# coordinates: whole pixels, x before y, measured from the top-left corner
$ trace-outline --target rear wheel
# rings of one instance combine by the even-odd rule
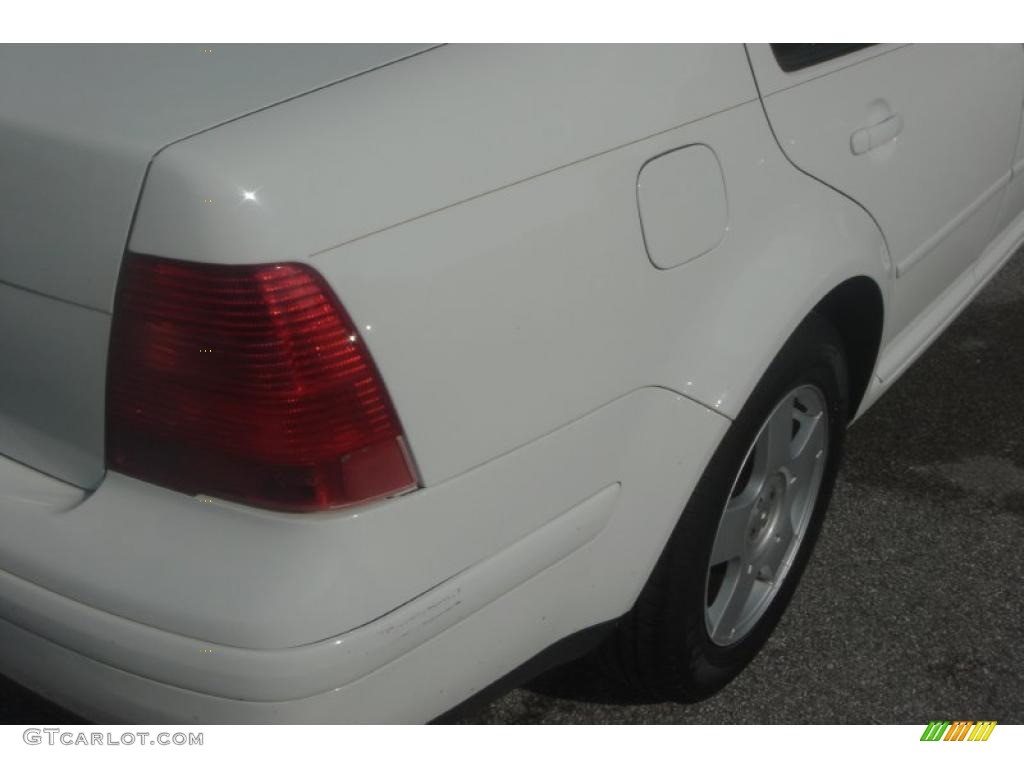
[[[736,676],[760,650],[786,607],[810,555],[828,504],[841,454],[847,418],[848,384],[841,340],[831,324],[813,314],[804,321],[777,356],[725,436],[697,486],[636,605],[597,654],[605,669],[649,696],[693,701],[714,693]]]

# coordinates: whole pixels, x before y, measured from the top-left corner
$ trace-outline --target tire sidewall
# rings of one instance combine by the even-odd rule
[[[795,331],[770,366],[720,444],[685,509],[665,551],[666,562],[657,566],[671,583],[660,585],[664,593],[678,596],[674,606],[668,606],[666,620],[682,631],[681,654],[667,654],[671,669],[666,680],[678,697],[679,689],[688,692],[684,698],[701,698],[721,688],[749,663],[765,643],[789,603],[812,552],[828,506],[842,454],[848,410],[848,386],[841,340],[830,324],[813,314]],[[737,476],[751,446],[764,423],[785,394],[806,383],[815,386],[824,394],[828,416],[828,458],[812,513],[798,551],[778,591],[754,627],[740,641],[725,647],[713,643],[708,635],[705,618],[706,584],[710,556],[720,520]]]

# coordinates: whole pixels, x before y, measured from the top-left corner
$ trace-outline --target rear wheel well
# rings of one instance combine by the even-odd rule
[[[849,414],[851,418],[857,413],[875,367],[880,347],[884,317],[884,305],[881,290],[875,281],[868,277],[858,276],[843,282],[827,294],[815,307],[813,311],[827,319],[835,328],[842,339],[847,358],[850,402]]]

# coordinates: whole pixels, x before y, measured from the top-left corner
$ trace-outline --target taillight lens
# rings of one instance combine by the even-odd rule
[[[247,266],[212,265],[130,254],[121,269],[112,327],[107,392],[107,465],[116,471],[191,494],[203,494],[281,510],[308,511],[342,507],[414,488],[415,478],[404,445],[400,423],[375,366],[352,321],[317,271],[295,263]]]

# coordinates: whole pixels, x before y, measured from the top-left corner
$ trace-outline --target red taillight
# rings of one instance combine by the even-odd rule
[[[129,254],[122,268],[112,325],[107,398],[107,465],[116,471],[191,494],[200,493],[281,510],[306,511],[340,507],[409,490],[416,482],[404,448],[400,424],[377,370],[352,321],[320,275],[302,264],[219,266]]]

